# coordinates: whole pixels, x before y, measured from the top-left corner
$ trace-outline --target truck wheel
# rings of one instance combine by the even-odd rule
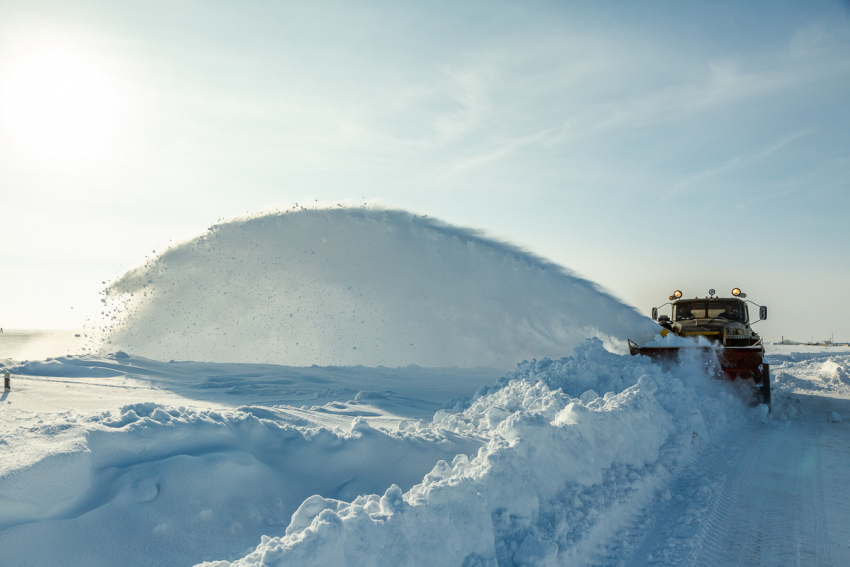
[[[771,402],[771,394],[770,381],[769,364],[764,363],[763,366],[762,380],[762,384],[761,388],[763,401],[768,407],[770,410]]]

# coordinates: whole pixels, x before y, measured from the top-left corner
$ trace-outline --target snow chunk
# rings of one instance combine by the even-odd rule
[[[583,393],[580,397],[581,402],[586,405],[600,397],[597,392],[591,389]]]
[[[337,500],[324,498],[318,495],[314,495],[305,500],[293,515],[290,524],[284,533],[288,535],[301,532],[312,525],[314,520],[325,510],[330,510],[337,512],[347,504]]]
[[[349,431],[352,433],[362,433],[370,431],[372,428],[366,420],[362,416],[358,416],[351,422]]]
[[[530,534],[523,541],[514,557],[514,564],[519,566],[540,567],[555,566],[558,548],[556,543],[549,541],[542,541],[535,536]]]

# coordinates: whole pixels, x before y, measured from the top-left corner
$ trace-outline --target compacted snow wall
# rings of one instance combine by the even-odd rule
[[[475,455],[459,455],[450,462],[440,461],[422,481],[406,492],[393,485],[382,494],[359,496],[351,502],[313,496],[302,503],[285,532],[264,536],[255,550],[239,560],[204,563],[208,567],[338,566],[359,567],[456,565],[461,566],[540,566],[592,563],[653,501],[671,496],[665,485],[700,449],[730,424],[754,418],[723,384],[709,381],[699,365],[681,365],[668,373],[645,359],[618,355],[607,352],[596,338],[577,348],[572,357],[523,364],[496,387],[482,389],[475,397],[435,414],[433,427],[450,432],[479,435],[488,440]]]
[[[511,368],[524,359],[561,356],[589,336],[597,336],[611,344],[630,339],[647,340],[655,328],[651,321],[583,279],[515,247],[483,237],[480,233],[402,211],[363,207],[302,210],[239,219],[214,226],[201,237],[173,247],[119,279],[106,290],[103,330],[106,351],[122,350],[149,358],[225,362],[275,363],[291,365],[440,366]]]

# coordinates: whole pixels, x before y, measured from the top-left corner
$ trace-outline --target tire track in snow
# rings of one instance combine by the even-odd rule
[[[659,503],[647,511],[642,534],[627,534],[634,543],[622,546],[630,550],[615,566],[748,566],[777,567],[786,565],[833,567],[827,528],[818,424],[797,422],[789,426],[753,424],[731,431],[728,440],[683,473],[669,486],[673,494],[689,496],[678,502]],[[812,413],[820,415],[823,411],[816,409]]]
[[[827,550],[827,524],[825,518],[823,484],[821,481],[822,461],[822,454],[819,442],[813,445],[815,452],[815,458],[816,472],[813,476],[814,490],[816,511],[815,518],[816,537],[818,565],[822,565],[832,567],[833,563],[831,558]]]
[[[619,567],[693,565],[705,547],[715,548],[716,531],[705,528],[716,523],[712,516],[722,516],[732,505],[730,494],[721,490],[719,500],[715,497],[726,473],[715,465],[720,460],[740,460],[742,456],[740,452],[730,455],[728,449],[721,454],[715,450],[700,458],[696,455],[669,484],[670,497],[666,501],[663,486],[658,489],[662,496],[644,513],[644,517],[628,528],[623,535],[622,554],[619,559],[605,564]],[[706,472],[694,474],[701,469]],[[706,471],[706,463],[711,466]]]
[[[666,550],[651,553],[651,557],[667,559],[653,564],[716,567],[717,563],[717,556],[724,548],[729,540],[729,527],[726,520],[734,511],[743,489],[742,485],[735,481],[733,471],[740,471],[749,478],[755,465],[753,455],[743,450],[741,445],[736,443],[730,446],[716,448],[712,452],[709,461],[710,465],[705,472],[695,477],[704,483],[708,489],[700,494],[686,509],[691,512],[693,532],[684,534],[680,518],[675,512],[667,517],[673,524],[672,535],[664,541]]]
[[[763,566],[830,566],[823,535],[825,522],[817,486],[820,472],[817,443],[812,443],[809,435],[790,435],[776,427],[759,427],[738,438],[735,443],[735,452],[741,456],[738,464],[731,466],[721,486],[719,505],[713,508],[703,531],[708,546],[695,546],[687,563],[707,567],[732,565]]]
[[[740,442],[730,446],[718,448],[713,455],[714,459],[712,468],[706,473],[707,477],[717,478],[712,487],[712,494],[716,499],[712,505],[711,499],[705,503],[707,508],[707,518],[698,524],[696,534],[690,544],[682,565],[697,565],[701,567],[714,567],[720,564],[720,556],[727,547],[730,537],[728,519],[734,513],[744,487],[737,477],[742,474],[748,479],[752,476],[755,465],[755,459],[752,453],[744,451]]]

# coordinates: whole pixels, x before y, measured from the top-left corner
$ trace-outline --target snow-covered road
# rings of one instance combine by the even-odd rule
[[[774,410],[770,415],[739,402],[726,385],[708,381],[699,369],[684,367],[667,372],[646,360],[606,352],[599,341],[590,341],[567,359],[529,362],[501,379],[492,370],[284,367],[274,365],[169,363],[131,357],[63,358],[25,363],[2,361],[13,373],[13,390],[0,398],[0,565],[193,565],[206,560],[215,566],[308,565],[611,566],[850,565],[850,352],[794,353],[790,347],[773,348]]]
[[[723,442],[701,456],[689,471],[670,484],[672,499],[660,501],[647,512],[645,529],[629,533],[629,550],[610,564],[627,566],[817,566],[850,565],[850,493],[847,489],[850,457],[850,430],[845,423],[830,422],[827,417],[836,412],[840,415],[850,415],[850,400],[822,392],[817,394],[791,394],[782,400],[797,409],[797,417],[781,426],[769,423],[730,432]]]

